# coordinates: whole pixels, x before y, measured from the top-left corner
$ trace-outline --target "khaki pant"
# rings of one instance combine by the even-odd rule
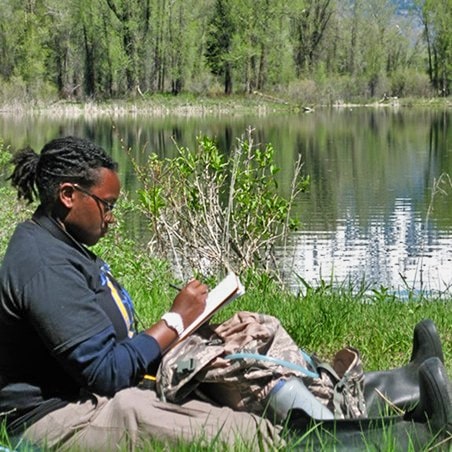
[[[146,440],[157,439],[174,443],[178,440],[194,441],[198,444],[214,446],[217,450],[236,444],[242,444],[246,450],[269,450],[284,446],[279,434],[281,427],[274,426],[267,420],[248,413],[235,411],[225,407],[216,407],[210,404],[195,400],[182,405],[177,405],[160,401],[154,391],[135,388],[129,388],[119,392],[112,398],[94,396],[86,401],[70,404],[47,415],[32,425],[24,432],[23,437],[33,444],[61,449],[90,450],[128,450],[146,447]]]

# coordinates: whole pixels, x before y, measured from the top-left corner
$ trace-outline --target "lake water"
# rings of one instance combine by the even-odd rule
[[[115,116],[103,114],[44,114],[22,115],[0,114],[0,139],[18,149],[29,144],[38,150],[49,140],[60,135],[73,134],[89,138],[108,149],[120,164],[122,182],[132,193],[137,187],[125,149],[130,147],[136,159],[143,160],[150,151],[163,156],[176,155],[175,143],[193,148],[198,135],[208,135],[216,138],[221,148],[227,153],[249,126],[255,129],[255,142],[272,143],[276,150],[278,164],[282,169],[280,176],[280,191],[288,193],[295,158],[300,152],[304,162],[303,173],[312,177],[309,192],[302,195],[294,213],[302,223],[302,228],[291,236],[288,252],[280,261],[285,270],[287,282],[297,289],[301,280],[315,287],[322,281],[336,285],[344,285],[360,288],[364,280],[369,290],[387,288],[403,294],[408,290],[448,292],[452,284],[452,187],[447,175],[452,174],[452,141],[451,112],[421,109],[367,108],[321,110],[306,114],[270,114],[258,116],[200,114],[195,116],[157,116],[133,113]]]

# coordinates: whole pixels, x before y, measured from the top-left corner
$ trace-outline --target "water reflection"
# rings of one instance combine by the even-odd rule
[[[88,137],[108,149],[120,164],[122,182],[132,194],[138,186],[131,167],[130,156],[142,163],[151,152],[170,157],[176,154],[176,144],[193,148],[196,144],[196,137],[202,135],[215,137],[223,151],[228,153],[248,127],[255,128],[254,137],[257,143],[272,143],[276,150],[277,163],[281,168],[279,188],[283,194],[289,191],[294,162],[300,152],[305,162],[303,172],[311,176],[312,183],[309,191],[300,199],[295,212],[302,222],[302,228],[290,238],[290,254],[283,259],[288,281],[299,286],[298,275],[312,285],[317,284],[320,278],[330,283],[359,285],[363,280],[371,287],[389,287],[398,290],[447,290],[452,282],[448,269],[451,260],[452,220],[450,205],[451,183],[443,179],[442,190],[432,196],[436,182],[442,173],[452,174],[452,165],[450,112],[412,109],[344,109],[337,111],[319,111],[309,115],[281,114],[262,116],[169,116],[153,117],[148,115],[130,114],[122,116],[100,115],[28,115],[22,116],[0,115],[0,138],[17,149],[29,144],[37,149],[56,136],[70,134]]]
[[[296,288],[299,284],[299,276],[314,287],[323,281],[329,284],[346,286],[356,290],[389,287],[403,297],[410,292],[427,292],[434,291],[449,292],[452,284],[451,266],[452,260],[452,234],[440,231],[436,226],[426,223],[413,208],[412,199],[396,199],[393,212],[387,219],[381,214],[372,215],[366,228],[361,227],[359,219],[353,216],[346,216],[337,219],[334,230],[307,230],[296,233],[292,236],[286,255],[281,248],[280,258],[284,263],[283,268],[291,270],[287,276],[291,285]]]

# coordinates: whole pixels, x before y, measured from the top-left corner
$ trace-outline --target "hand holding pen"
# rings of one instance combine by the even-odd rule
[[[182,289],[182,288],[176,285],[177,284],[169,283],[169,286],[174,289],[180,292]]]
[[[175,312],[181,315],[185,327],[190,324],[204,311],[209,287],[198,280],[194,279],[186,284],[182,289],[171,283],[169,285],[179,291],[173,302],[170,312]]]

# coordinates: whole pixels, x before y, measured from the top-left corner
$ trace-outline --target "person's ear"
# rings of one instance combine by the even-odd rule
[[[59,194],[59,200],[62,205],[69,209],[72,208],[74,202],[74,198],[75,190],[73,184],[69,183],[62,183],[61,185],[60,183]]]

